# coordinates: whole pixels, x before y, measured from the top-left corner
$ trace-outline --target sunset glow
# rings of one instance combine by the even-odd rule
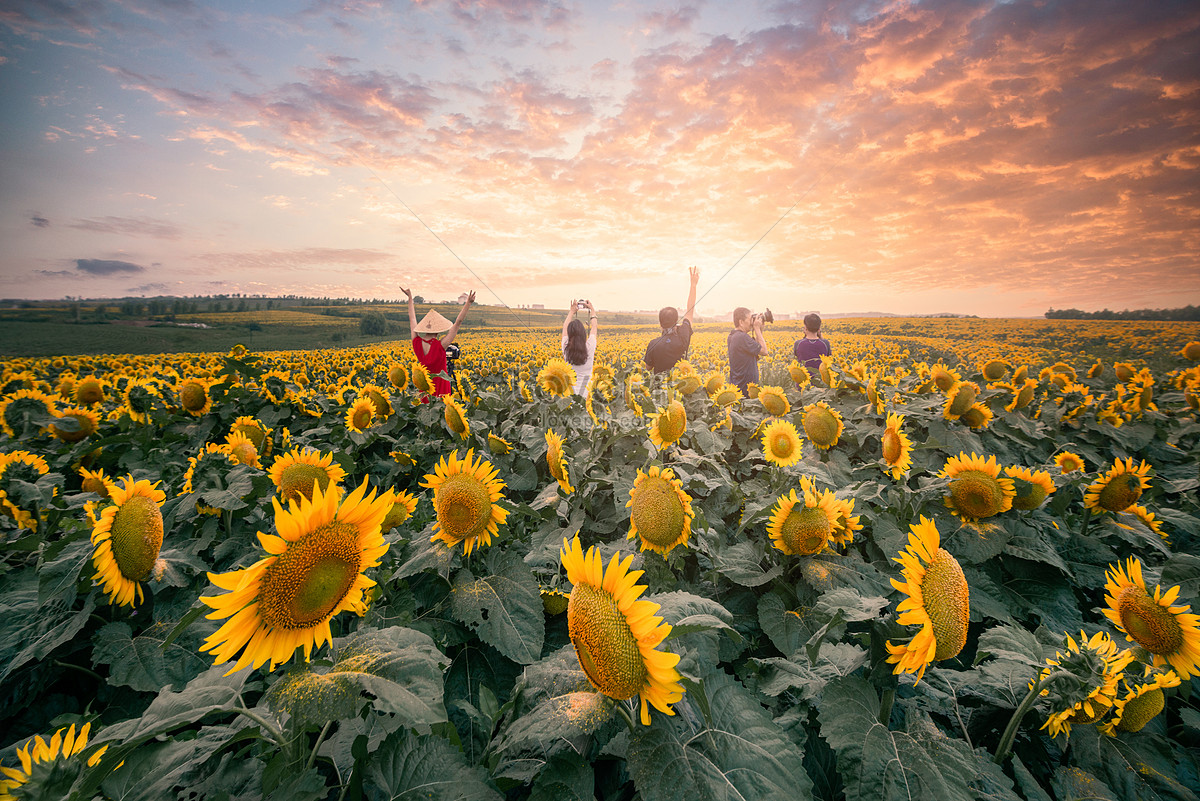
[[[401,299],[400,284],[434,300],[476,289],[481,303],[564,305],[580,296],[605,309],[646,309],[685,301],[688,265],[701,268],[700,313],[724,313],[736,305],[794,310],[1037,315],[1051,307],[1108,308],[1176,307],[1200,302],[1200,7],[1187,2],[745,2],[600,3],[547,0],[313,0],[309,4],[136,0],[82,4],[14,0],[0,9],[0,298],[232,293]]]

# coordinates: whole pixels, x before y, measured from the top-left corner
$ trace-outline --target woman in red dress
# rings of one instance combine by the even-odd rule
[[[407,297],[410,322],[410,329],[413,333],[412,344],[417,360],[429,371],[432,380],[435,396],[449,395],[452,391],[451,383],[444,378],[435,377],[440,373],[447,373],[447,361],[446,350],[455,340],[461,323],[475,298],[475,291],[470,292],[467,299],[453,324],[435,310],[431,310],[417,323],[413,295],[409,289],[401,288]]]

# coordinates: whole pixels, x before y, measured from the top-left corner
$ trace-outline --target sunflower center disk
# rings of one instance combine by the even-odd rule
[[[814,444],[823,447],[832,446],[838,435],[837,421],[830,412],[822,409],[814,409],[806,414],[803,421],[805,430]]]
[[[773,416],[780,416],[788,412],[786,400],[774,394],[770,394],[764,395],[760,393],[760,400],[766,411]]]
[[[969,386],[962,386],[955,395],[949,410],[951,414],[958,415],[962,415],[966,413],[974,403],[977,395],[973,388]]]
[[[889,429],[884,432],[882,439],[882,447],[884,460],[890,464],[895,464],[901,457],[902,444],[899,436],[893,429]]]
[[[682,534],[685,514],[682,503],[674,486],[660,477],[646,477],[638,489],[632,507],[631,516],[640,538],[654,545],[665,548],[675,544]]]
[[[1014,481],[1016,494],[1012,502],[1012,507],[1021,510],[1032,510],[1040,506],[1047,496],[1045,488],[1017,477]]]
[[[781,532],[781,540],[789,554],[812,555],[820,551],[831,534],[832,527],[827,516],[818,508],[801,508],[797,506],[782,523]]]
[[[780,431],[773,436],[771,440],[771,447],[772,455],[779,459],[785,459],[792,456],[794,441],[787,431]]]
[[[577,584],[571,594],[567,609],[569,634],[576,649],[581,667],[593,685],[604,694],[619,700],[626,700],[637,694],[644,686],[646,671],[637,642],[625,618],[610,595],[602,590],[586,584]]]
[[[999,513],[1003,505],[1003,491],[1000,485],[988,474],[978,471],[964,471],[950,483],[950,492],[956,509],[967,517],[978,519],[990,517]]]
[[[312,500],[314,481],[324,492],[328,486],[330,480],[328,474],[324,468],[307,464],[298,463],[287,466],[282,472],[280,483],[281,494],[288,500],[297,500],[302,496]]]
[[[1128,732],[1140,731],[1149,721],[1162,712],[1165,707],[1165,698],[1161,689],[1155,688],[1127,702],[1123,710],[1121,719],[1117,726],[1118,730]]]
[[[1103,509],[1113,512],[1122,512],[1139,500],[1142,493],[1141,484],[1136,476],[1129,474],[1122,474],[1112,478],[1099,493],[1098,502]]]
[[[124,577],[134,581],[140,581],[148,577],[157,559],[163,540],[163,521],[159,507],[151,498],[135,494],[121,505],[113,519],[110,531],[111,545],[117,566]]]
[[[921,588],[925,609],[931,620],[936,644],[935,660],[949,659],[957,655],[965,645],[969,615],[969,590],[963,571],[958,563],[947,550],[939,548],[932,561],[928,564]]]
[[[455,474],[447,477],[435,493],[435,506],[439,523],[446,534],[456,540],[462,540],[482,534],[491,519],[491,496],[486,486],[474,476],[463,474]]]
[[[232,433],[242,433],[255,444],[255,447],[261,451],[263,447],[263,442],[265,438],[265,432],[256,426],[243,424],[232,427]]]
[[[1183,633],[1179,624],[1171,613],[1156,602],[1137,586],[1129,586],[1122,591],[1117,600],[1118,611],[1121,621],[1127,632],[1140,645],[1153,654],[1160,655],[1177,652],[1183,642]]]
[[[189,411],[197,411],[203,408],[206,402],[206,395],[203,387],[197,384],[187,384],[180,390],[180,398],[182,406]]]
[[[335,521],[316,529],[299,541],[290,545],[266,570],[261,581],[259,604],[264,621],[272,627],[288,629],[308,628],[322,621],[336,609],[352,587],[361,566],[362,552],[357,540],[358,530],[352,525]]]

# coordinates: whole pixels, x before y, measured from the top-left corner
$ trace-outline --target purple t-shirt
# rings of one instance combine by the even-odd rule
[[[821,356],[831,356],[831,347],[827,339],[821,338],[815,339],[801,338],[794,344],[794,354],[796,359],[813,373],[820,368]]]

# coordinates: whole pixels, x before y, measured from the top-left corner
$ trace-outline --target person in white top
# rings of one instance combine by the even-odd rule
[[[562,328],[562,350],[564,358],[575,370],[577,379],[574,389],[574,394],[583,395],[591,378],[598,333],[597,316],[592,301],[580,301],[572,300]],[[585,336],[585,329],[583,323],[575,317],[581,308],[585,308],[589,311],[590,321],[590,333]]]

